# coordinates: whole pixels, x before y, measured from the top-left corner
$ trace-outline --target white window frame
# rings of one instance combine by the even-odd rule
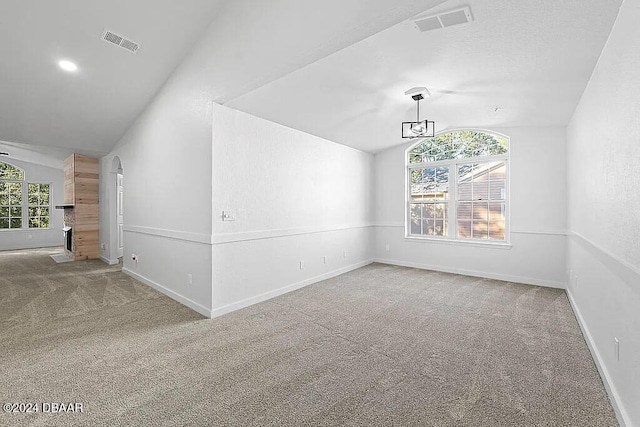
[[[15,183],[20,184],[21,192],[21,201],[20,205],[22,214],[21,215],[21,228],[0,228],[0,231],[15,231],[24,229],[25,221],[24,223],[25,214],[24,205],[25,191],[24,180],[8,179],[0,179],[0,182],[9,183]],[[6,206],[10,209],[13,205],[10,204]],[[9,221],[11,221],[12,216],[9,216]]]
[[[22,223],[20,228],[0,228],[0,233],[7,232],[16,232],[20,231],[39,232],[36,230],[49,230],[53,229],[51,221],[53,214],[52,210],[53,202],[53,182],[28,182],[26,171],[22,168],[12,163],[1,161],[15,167],[21,171],[24,179],[16,179],[0,178],[0,182],[7,182],[20,183],[21,185],[22,200],[21,204],[22,210]],[[29,214],[28,210],[29,206],[28,197],[28,184],[45,184],[49,185],[49,226],[46,228],[29,228]]]
[[[26,182],[25,180],[26,184],[26,197],[27,195],[26,204],[27,213],[26,218],[27,222],[25,227],[24,218],[23,214],[23,228],[31,230],[46,230],[52,228],[51,224],[52,214],[52,184],[49,182]],[[48,205],[39,205],[35,206],[30,205],[28,197],[29,193],[29,184],[45,185],[49,185],[49,200]],[[48,227],[33,227],[33,228],[29,226],[29,220],[32,218],[29,214],[29,208],[33,207],[47,207],[49,214],[47,215],[48,221]],[[23,191],[23,199],[24,197],[24,189]],[[42,218],[42,216],[38,216],[38,218]]]
[[[501,136],[509,139],[509,148],[506,154],[487,156],[482,156],[417,163],[410,163],[409,154],[414,148],[424,142],[424,138],[409,146],[405,151],[405,239],[416,241],[424,241],[466,245],[486,246],[503,248],[507,249],[511,248],[510,233],[510,206],[511,202],[510,191],[510,157],[511,149],[510,138],[506,135],[493,131],[478,129],[454,129],[437,133],[436,136],[453,132],[466,131],[479,132]],[[462,238],[457,238],[457,211],[458,169],[459,165],[473,163],[487,163],[493,161],[505,161],[506,172],[505,189],[506,194],[505,207],[505,240]],[[449,197],[439,203],[447,203],[447,212],[448,234],[444,236],[411,234],[411,210],[410,205],[417,203],[411,199],[411,170],[416,169],[435,168],[443,166],[449,166]]]

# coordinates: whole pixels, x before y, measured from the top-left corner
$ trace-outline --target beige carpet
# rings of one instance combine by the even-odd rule
[[[58,252],[46,249],[0,253],[0,402],[82,402],[83,414],[0,414],[0,425],[133,425],[218,425],[475,426],[607,426],[618,425],[564,291],[483,279],[375,264],[210,321],[97,260],[57,264],[48,255]]]

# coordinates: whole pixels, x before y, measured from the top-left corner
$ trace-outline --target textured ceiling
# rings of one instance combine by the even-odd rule
[[[0,140],[44,146],[65,147],[99,153],[107,153],[135,119],[215,16],[222,0],[111,0],[107,2],[79,0],[22,0],[0,1]],[[102,32],[107,28],[142,44],[136,55],[100,39]],[[64,73],[56,63],[61,59],[68,59],[77,63],[79,70],[73,74]]]
[[[184,58],[197,63],[201,72],[192,78],[206,80],[212,100],[347,145],[373,152],[401,143],[399,122],[415,118],[415,103],[402,94],[408,87],[427,85],[434,95],[423,103],[421,110],[441,129],[464,126],[485,127],[567,125],[614,22],[621,0],[470,0],[465,2],[438,0],[327,0],[320,2],[285,0],[258,2],[251,0],[150,0],[95,2],[78,0],[0,2],[0,146],[25,154],[32,145],[40,156],[50,152],[56,159],[73,150],[96,156],[110,151]],[[417,14],[444,11],[464,5],[470,6],[475,22],[426,33],[417,32],[406,19]],[[142,44],[136,55],[99,40],[106,28]],[[55,63],[64,57],[78,62],[79,72],[66,75]],[[196,46],[197,55],[187,55]]]
[[[51,147],[51,155],[58,158],[65,149],[96,155],[109,152],[166,81],[172,71],[183,63],[195,63],[189,85],[204,89],[205,97],[195,96],[193,102],[223,102],[249,92],[438,4],[446,0],[325,0],[321,2],[290,0],[257,1],[253,0],[147,0],[98,2],[82,0],[24,0],[0,3],[0,56],[14,60],[0,62],[0,140],[26,146]],[[99,39],[106,28],[142,44],[135,55]],[[56,65],[61,58],[77,61],[80,70],[74,74],[64,74]]]
[[[413,86],[428,86],[433,96],[421,103],[421,116],[436,121],[437,130],[461,127],[565,126],[569,121],[589,78],[615,20],[621,0],[551,0],[529,1],[497,0],[470,0],[465,2],[447,1],[429,12],[434,13],[469,5],[475,22],[423,33],[416,30],[410,22],[401,23],[230,101],[225,105],[365,151],[375,152],[402,143],[400,125],[402,121],[415,120],[415,102],[402,93]]]

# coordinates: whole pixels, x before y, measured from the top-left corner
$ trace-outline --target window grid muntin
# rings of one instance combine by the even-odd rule
[[[22,228],[23,222],[23,184],[21,181],[2,179],[0,182],[0,229],[17,229]]]
[[[50,216],[51,212],[50,207],[51,200],[50,191],[50,184],[42,183],[28,183],[28,228],[49,228],[50,224]]]
[[[417,238],[435,238],[448,240],[483,243],[508,243],[509,237],[508,203],[509,193],[509,154],[510,142],[508,137],[497,135],[490,132],[474,131],[478,133],[485,133],[492,136],[504,139],[505,152],[501,154],[480,156],[471,158],[456,158],[444,160],[411,163],[411,157],[414,149],[424,143],[424,140],[419,142],[407,151],[406,163],[408,176],[407,207],[407,215],[408,223],[406,227],[407,236]],[[458,220],[457,216],[458,202],[457,192],[458,188],[457,176],[458,166],[462,164],[473,163],[488,163],[500,161],[504,162],[504,175],[501,179],[504,183],[504,200],[501,200],[501,214],[504,225],[502,238],[491,238],[491,228],[487,226],[487,238],[458,238]],[[446,210],[450,213],[447,218],[448,235],[437,236],[411,233],[411,204],[420,203],[411,197],[411,170],[431,167],[446,166],[457,172],[450,174],[448,205]],[[489,194],[492,188],[489,187]]]
[[[446,237],[448,234],[449,221],[448,212],[449,201],[443,200],[437,201],[422,201],[414,203],[410,203],[409,207],[411,218],[409,226],[411,230],[418,230],[410,234],[419,236],[441,236]]]
[[[0,161],[0,231],[4,231],[24,229],[29,229],[34,230],[39,228],[29,227],[29,197],[25,171],[19,167],[12,164]],[[46,197],[39,196],[37,208],[40,208],[39,215],[40,219],[45,218],[49,220],[46,223],[49,229],[52,214],[51,210],[52,202],[52,183],[29,183],[31,184],[44,185],[48,190],[48,203]],[[14,187],[13,196],[9,195],[9,187]],[[42,193],[39,186],[38,193]]]
[[[411,234],[423,236],[448,236],[448,207],[450,174],[451,168],[447,165],[437,165],[421,168],[412,168],[409,177],[410,183],[409,196],[410,200],[409,209],[410,221],[409,225]]]

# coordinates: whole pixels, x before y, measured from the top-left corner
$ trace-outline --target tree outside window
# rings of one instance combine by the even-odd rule
[[[28,209],[29,221],[28,219],[29,228],[49,228],[50,212],[50,184],[28,183]]]
[[[509,141],[507,137],[482,131],[461,130],[444,133],[421,141],[407,151],[408,160],[407,173],[409,190],[407,204],[407,233],[409,237],[431,237],[459,240],[508,241],[507,207],[508,199],[508,159]]]
[[[28,183],[25,192],[25,174],[22,169],[8,163],[0,162],[0,229],[16,229],[29,228],[49,228],[50,222],[50,195],[51,185],[47,183]]]

